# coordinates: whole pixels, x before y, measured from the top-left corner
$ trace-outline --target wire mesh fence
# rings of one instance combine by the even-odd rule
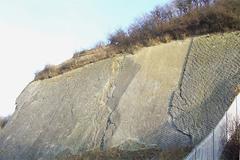
[[[225,113],[223,117],[212,131],[200,144],[195,147],[192,151],[185,159],[186,160],[219,160],[221,156],[224,149],[224,147],[234,133],[236,129],[237,123],[239,123],[240,121],[240,93],[234,100],[230,107],[229,108]]]

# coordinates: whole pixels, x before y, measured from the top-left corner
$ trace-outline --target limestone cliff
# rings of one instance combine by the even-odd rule
[[[118,147],[124,150],[137,150],[143,146],[147,148],[156,147],[164,149],[193,145],[205,137],[221,118],[234,96],[234,88],[240,81],[240,32],[229,33],[207,36],[203,36],[159,45],[142,49],[133,55],[123,55],[90,64],[53,78],[40,81],[34,81],[27,86],[16,101],[16,110],[10,121],[0,133],[0,160],[13,159],[19,160],[52,159],[60,155],[70,154],[75,155],[82,153],[88,150],[98,149],[102,150],[113,147]]]

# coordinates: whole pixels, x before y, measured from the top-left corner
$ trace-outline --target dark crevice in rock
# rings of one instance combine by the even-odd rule
[[[169,117],[170,115],[171,122],[170,123],[174,129],[185,136],[187,136],[190,140],[191,146],[193,142],[193,139],[191,135],[189,134],[190,132],[189,130],[189,133],[186,133],[177,127],[177,126],[174,122],[174,117],[172,113],[172,109],[173,107],[172,103],[174,95],[175,95],[175,90],[172,94],[171,98],[170,99],[168,111]]]
[[[102,150],[104,150],[105,146],[105,140],[106,142],[105,136],[106,138],[106,133],[112,125],[114,128],[111,130],[115,130],[115,129],[117,126],[116,125],[111,118],[112,114],[115,110],[113,110],[109,115],[107,119],[107,122],[105,130],[103,135],[101,139],[100,148]],[[113,136],[113,131],[112,134],[111,136]]]
[[[223,38],[216,35],[207,38],[205,37],[195,38],[191,48],[190,56],[187,57],[186,62],[183,68],[182,77],[179,82],[179,87],[173,94],[169,106],[169,113],[173,126],[177,129],[186,134],[190,134],[193,145],[196,144],[201,140],[212,130],[223,115],[225,111],[230,105],[230,100],[233,96],[233,89],[239,82],[239,48],[239,36],[232,33],[230,34],[226,34]]]
[[[107,98],[106,105],[109,108],[110,112],[107,119],[106,125],[100,144],[100,149],[103,150],[107,147],[108,143],[116,130],[119,122],[120,116],[116,111],[120,100],[122,96],[125,92],[131,82],[134,78],[137,72],[139,71],[140,67],[139,65],[134,63],[133,61],[128,58],[124,57],[121,63],[119,64],[118,73],[114,75],[112,82],[114,87],[114,89],[111,96]]]
[[[113,59],[112,66],[112,74],[109,80],[109,84],[106,85],[106,89],[107,90],[103,91],[103,95],[105,95],[107,99],[105,102],[105,106],[108,107],[109,110],[111,110],[107,117],[106,126],[104,130],[103,135],[101,138],[100,145],[100,149],[102,150],[105,148],[107,133],[108,131],[109,133],[110,127],[113,123],[114,128],[110,129],[112,130],[112,134],[115,129],[116,125],[115,124],[111,118],[112,115],[115,110],[116,110],[117,106],[111,106],[109,103],[109,101],[115,97],[113,95],[114,93],[116,89],[116,80],[118,75],[120,71],[120,64],[122,67],[122,63],[120,63]],[[112,95],[108,95],[111,94],[111,91],[112,93]],[[114,89],[113,91],[110,90]],[[112,100],[113,102],[115,101],[113,100]],[[123,60],[124,61],[125,57]]]
[[[73,110],[73,106],[72,104],[71,111],[71,116],[74,117]]]
[[[190,42],[187,54],[185,60],[183,67],[183,68],[180,80],[179,81],[179,86],[178,84],[179,88],[178,86],[179,90],[179,95],[184,102],[184,104],[187,104],[187,99],[183,96],[183,92],[182,89],[184,76],[186,72],[186,69],[188,61],[189,56],[191,52],[191,50],[193,43],[193,38],[191,38],[191,42]]]
[[[189,46],[188,50],[183,67],[183,68],[179,82],[178,87],[177,91],[176,90],[175,92],[174,90],[170,98],[169,104],[168,113],[171,119],[171,124],[175,130],[176,130],[182,134],[188,137],[189,137],[191,143],[193,142],[192,137],[189,133],[191,132],[186,133],[182,130],[178,128],[176,124],[174,122],[174,117],[172,113],[172,109],[173,107],[176,108],[182,112],[186,112],[183,109],[177,106],[173,106],[173,104],[172,104],[174,96],[177,94],[177,92],[178,90],[179,94],[178,92],[179,95],[181,99],[184,103],[183,105],[187,105],[187,100],[183,95],[182,87],[183,85],[183,79],[186,72],[186,69],[188,61],[189,56],[191,52],[191,50],[193,43],[193,38],[192,38],[190,43]]]

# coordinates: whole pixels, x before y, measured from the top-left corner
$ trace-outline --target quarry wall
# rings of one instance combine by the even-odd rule
[[[195,145],[208,135],[222,117],[234,98],[234,88],[240,81],[239,67],[240,53],[240,36],[239,32],[203,36],[181,41],[174,41],[170,43],[144,48],[133,55],[122,55],[96,62],[82,67],[53,78],[40,81],[34,81],[27,86],[16,101],[16,111],[0,135],[0,160],[13,159],[53,159],[58,156],[79,154],[88,150],[97,149],[102,150],[113,147],[118,147],[124,150],[135,150],[145,148],[158,147],[164,149],[175,147],[190,146]]]

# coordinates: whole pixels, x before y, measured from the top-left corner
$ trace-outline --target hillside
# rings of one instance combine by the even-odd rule
[[[28,85],[17,99],[16,104],[16,111],[0,134],[0,160],[13,159],[19,160],[46,159],[54,159],[60,157],[79,155],[92,150],[99,150],[103,151],[114,148],[124,151],[139,151],[143,149],[158,149],[165,150],[192,147],[205,137],[221,118],[235,95],[234,89],[240,82],[240,44],[240,31],[227,33],[201,36],[143,48],[133,54],[120,54],[84,65],[57,76],[32,82]]]
[[[157,6],[151,11],[138,18],[124,30],[121,28],[110,34],[107,42],[98,42],[95,47],[89,50],[83,50],[79,52],[76,52],[72,58],[59,65],[46,65],[42,71],[36,73],[34,80],[41,80],[51,78],[88,64],[96,62],[110,57],[114,57],[120,54],[135,53],[140,48],[147,47],[162,43],[167,43],[173,40],[183,40],[188,37],[192,37],[209,34],[210,33],[214,34],[235,31],[240,31],[240,0],[173,0],[163,6]]]

